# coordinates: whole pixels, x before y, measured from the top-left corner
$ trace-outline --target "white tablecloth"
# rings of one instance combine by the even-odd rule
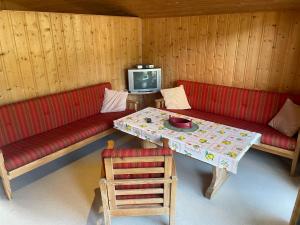
[[[162,137],[170,139],[169,144],[171,149],[178,152],[220,168],[225,168],[232,173],[236,173],[238,164],[239,161],[250,148],[252,144],[259,143],[260,141],[261,134],[216,123],[182,115],[150,107],[114,121],[114,127],[119,130],[162,146],[161,139]],[[195,132],[179,132],[168,129],[163,124],[165,120],[168,120],[169,115],[191,119],[195,123],[200,127]],[[152,122],[148,124],[144,118],[151,118]]]

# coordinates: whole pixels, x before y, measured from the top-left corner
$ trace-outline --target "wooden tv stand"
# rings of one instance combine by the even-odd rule
[[[136,101],[140,104],[138,104],[138,108],[139,110],[147,107],[155,107],[155,99],[160,98],[162,98],[162,96],[160,92],[139,92],[135,93],[129,93],[128,98],[130,100]]]

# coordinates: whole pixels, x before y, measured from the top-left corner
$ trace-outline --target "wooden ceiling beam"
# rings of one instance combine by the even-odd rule
[[[124,16],[153,17],[187,16],[195,15],[210,14],[236,13],[240,12],[267,11],[272,10],[300,10],[300,0],[163,0],[151,0],[153,1],[145,0],[52,0],[48,1],[42,0],[0,0],[1,6],[0,4],[1,9],[14,10],[57,12],[91,14]]]

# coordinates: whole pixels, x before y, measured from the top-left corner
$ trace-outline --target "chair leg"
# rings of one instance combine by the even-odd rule
[[[10,181],[8,177],[8,174],[4,164],[4,160],[2,152],[0,152],[0,175],[2,179],[2,182],[5,193],[8,199],[11,200],[12,198],[12,193],[11,188]]]
[[[175,225],[176,209],[176,190],[177,182],[177,178],[172,177],[171,190],[170,204],[169,215],[169,225]]]
[[[107,186],[106,181],[105,179],[101,179],[100,182],[100,188],[102,200],[102,206],[103,210],[104,218],[105,225],[111,225],[111,217],[109,211],[109,207],[107,193]]]

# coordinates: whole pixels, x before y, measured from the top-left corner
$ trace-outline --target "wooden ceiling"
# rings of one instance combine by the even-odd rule
[[[208,14],[233,13],[237,12],[260,11],[276,10],[281,9],[296,10],[300,10],[300,0],[0,0],[1,9],[14,10],[44,11],[53,12],[79,13],[88,14],[113,15],[125,16],[152,17],[182,16]]]

